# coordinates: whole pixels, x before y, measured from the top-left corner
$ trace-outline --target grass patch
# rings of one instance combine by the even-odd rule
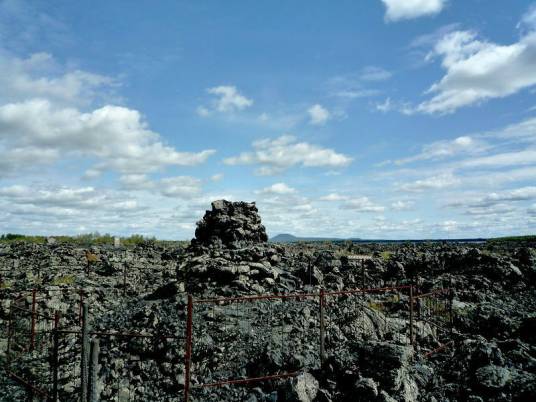
[[[75,276],[73,275],[65,275],[60,277],[54,278],[54,280],[50,283],[55,286],[64,285],[70,285],[74,284],[75,280]]]
[[[383,251],[380,253],[380,257],[385,261],[391,260],[390,259],[392,255],[392,252],[390,251]]]

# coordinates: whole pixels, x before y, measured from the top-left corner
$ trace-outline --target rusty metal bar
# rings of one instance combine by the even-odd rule
[[[452,341],[446,342],[448,343],[443,344],[436,348],[431,351],[430,351],[425,354],[424,353],[424,358],[427,358],[436,353],[443,350],[448,347],[455,342],[451,340]]]
[[[184,401],[189,402],[189,397],[191,377],[191,373],[192,345],[192,340],[193,306],[193,298],[189,293],[188,297],[187,308],[187,316],[186,335],[184,365],[185,363],[184,382]]]
[[[410,324],[410,344],[414,346],[414,316],[413,307],[414,301],[413,290],[413,286],[410,286],[410,297],[409,304]]]
[[[183,337],[167,335],[149,334],[144,334],[132,332],[109,332],[93,331],[89,331],[88,334],[92,336],[110,336],[127,337],[150,338],[173,339],[180,339]],[[83,332],[80,330],[59,330],[58,332],[62,334],[80,334]]]
[[[48,320],[53,321],[53,317],[47,316],[49,315],[42,314],[38,312],[35,312],[35,316],[38,317],[40,317]],[[31,310],[25,309],[14,305],[13,307],[14,309],[28,313],[32,314]]]
[[[7,375],[24,386],[28,388],[32,391],[37,393],[46,398],[48,395],[46,392],[38,388],[23,378],[21,377],[9,370],[6,370]]]
[[[81,377],[80,402],[86,402],[87,400],[88,391],[87,387],[88,383],[88,371],[89,349],[89,334],[88,311],[88,306],[85,302],[83,305],[82,332],[82,337],[81,360],[81,369],[80,373]]]
[[[10,305],[9,315],[8,324],[8,332],[7,349],[7,353],[8,365],[10,365],[11,361],[11,347],[12,339],[13,333],[12,335],[13,329],[13,302],[11,302]]]
[[[53,345],[52,368],[53,379],[52,390],[52,402],[58,402],[58,394],[59,360],[59,331],[60,315],[59,310],[55,312],[54,322]]]
[[[32,289],[32,304],[31,311],[32,309],[31,320],[31,324],[30,343],[30,351],[33,351],[35,347],[35,343],[36,315],[36,289]]]
[[[194,300],[194,304],[211,303],[241,302],[241,301],[245,302],[249,301],[264,300],[288,299],[291,298],[307,298],[318,297],[320,293],[299,293],[297,294],[271,294],[252,296],[246,296],[226,298],[200,299]]]
[[[299,372],[291,372],[293,373],[288,373],[272,375],[259,377],[248,378],[244,379],[228,380],[212,383],[205,384],[201,384],[194,386],[197,388],[216,387],[224,385],[233,384],[240,384],[260,381],[285,378],[293,377],[299,374]]]
[[[382,292],[393,291],[403,289],[409,289],[411,285],[402,285],[400,286],[394,286],[377,288],[363,289],[355,289],[343,291],[326,292],[325,295],[328,296],[344,295],[360,293],[369,293]]]
[[[295,293],[293,294],[270,294],[251,296],[246,296],[226,298],[200,299],[194,300],[194,304],[211,303],[215,303],[236,302],[245,301],[268,300],[273,299],[310,298],[319,297],[321,293]],[[379,288],[363,289],[358,288],[345,291],[326,292],[324,296],[330,296],[350,294],[365,292],[369,293],[374,292],[380,292],[404,289],[409,289],[410,285],[403,285],[399,286],[395,286]]]
[[[79,325],[83,324],[82,323],[83,301],[84,303],[83,293],[84,292],[80,290],[79,293]]]
[[[319,322],[320,330],[320,357],[321,367],[323,367],[326,359],[325,352],[325,295],[324,290],[322,287],[320,290],[320,324]]]
[[[445,293],[451,290],[447,288],[441,288],[443,289],[438,289],[430,292],[414,296],[417,300],[417,298],[421,298],[433,296],[439,294]]]
[[[89,377],[88,384],[89,382],[88,398],[87,402],[98,402],[99,399],[98,394],[97,386],[98,376],[98,365],[100,348],[99,347],[99,339],[95,337],[91,341],[90,353],[89,370]]]
[[[127,274],[126,265],[124,262],[123,267],[123,296],[127,295],[126,294],[127,280]]]

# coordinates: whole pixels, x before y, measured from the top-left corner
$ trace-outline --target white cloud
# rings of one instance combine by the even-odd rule
[[[295,189],[288,186],[287,184],[280,182],[281,183],[276,183],[257,192],[259,194],[290,194],[297,193]]]
[[[202,117],[206,117],[210,115],[210,110],[203,106],[199,106],[196,110],[198,115]]]
[[[532,186],[527,186],[519,188],[497,191],[482,195],[472,195],[466,196],[462,194],[456,197],[456,199],[445,204],[446,207],[460,209],[462,213],[467,215],[482,216],[488,216],[499,216],[502,220],[508,215],[516,216],[527,207],[520,207],[519,203],[536,200],[536,187]]]
[[[210,180],[214,182],[218,182],[220,181],[224,178],[224,174],[223,173],[219,173],[211,176]]]
[[[98,98],[116,98],[112,90],[120,84],[113,78],[77,69],[67,69],[60,65],[49,53],[35,53],[24,59],[13,56],[0,50],[0,85],[2,89],[0,96],[0,102],[14,102],[34,98],[45,98],[60,104],[81,104],[86,105]]]
[[[453,175],[452,173],[444,173],[439,175],[428,177],[424,179],[420,179],[410,183],[405,183],[398,186],[399,190],[410,192],[419,192],[429,190],[437,190],[446,188],[454,186],[460,184],[461,180]]]
[[[395,161],[395,164],[401,165],[420,160],[436,160],[465,154],[466,155],[477,154],[486,151],[490,146],[483,141],[469,136],[461,136],[451,140],[443,140],[424,145],[420,153],[411,157],[399,159]]]
[[[468,159],[457,164],[458,168],[483,167],[496,167],[528,165],[535,164],[536,162],[536,149],[527,149],[525,150],[515,151]]]
[[[253,142],[253,152],[245,152],[235,157],[231,157],[224,160],[224,164],[233,165],[258,164],[257,174],[264,175],[271,175],[279,173],[293,166],[342,168],[347,166],[351,163],[352,158],[346,155],[338,153],[331,149],[322,147],[304,142],[298,142],[295,136],[286,135],[275,139],[264,139]]]
[[[331,116],[330,112],[319,104],[315,104],[308,109],[308,113],[310,117],[310,124],[315,125],[322,125],[326,123],[330,118]]]
[[[242,110],[253,105],[253,100],[246,97],[239,92],[235,86],[222,85],[222,86],[213,87],[206,90],[208,93],[216,96],[217,99],[214,100],[213,105],[214,110],[224,113],[234,112]],[[208,109],[201,107],[198,110],[202,115],[208,112]]]
[[[407,19],[412,19],[424,16],[435,15],[442,11],[447,2],[446,0],[382,0],[386,8],[385,21],[397,21]]]
[[[345,209],[351,210],[356,212],[371,213],[380,213],[385,211],[385,207],[378,205],[374,203],[367,197],[358,197],[360,198],[355,198],[347,200],[340,208]]]
[[[348,99],[352,99],[376,96],[382,92],[379,89],[366,87],[372,83],[377,83],[388,80],[392,77],[392,73],[381,67],[375,66],[366,66],[358,72],[350,74],[338,75],[330,78],[327,83],[327,89],[331,97],[332,96]]]
[[[169,197],[186,199],[191,198],[200,194],[201,192],[201,180],[192,177],[186,176],[179,176],[175,177],[170,177],[162,179],[160,181],[161,192],[163,196]]]
[[[536,4],[533,4],[522,17],[521,21],[519,22],[517,26],[519,29],[526,30],[530,31],[536,29]]]
[[[116,170],[123,173],[144,173],[156,170],[169,165],[184,166],[196,165],[204,162],[215,150],[205,150],[197,153],[179,152],[164,143],[158,134],[149,130],[138,111],[119,106],[106,106],[87,113],[83,113],[73,108],[56,107],[47,100],[33,99],[24,102],[7,104],[0,107],[0,150],[6,159],[12,162],[6,169],[11,170],[25,167],[28,159],[32,154],[35,158],[32,164],[48,163],[63,158],[77,156],[95,158],[98,162],[92,169],[93,175],[100,171],[109,170]]]
[[[368,66],[363,68],[360,74],[360,79],[364,81],[384,81],[390,79],[392,76],[392,72],[388,71],[383,68],[375,66]]]
[[[135,210],[139,208],[138,204],[134,199],[121,197],[111,192],[105,191],[99,191],[92,187],[86,187],[80,188],[55,186],[35,188],[23,185],[14,185],[0,188],[0,198],[8,200],[18,205],[29,205],[37,207],[47,207],[62,208],[66,210],[95,210],[95,209],[118,212]]]
[[[337,193],[331,193],[327,195],[320,197],[320,200],[323,201],[343,201],[348,199],[348,197]]]
[[[433,51],[428,57],[432,58],[438,56],[442,58],[442,67],[447,71],[442,79],[431,86],[427,93],[435,94],[432,98],[422,103],[416,107],[415,111],[428,114],[441,113],[451,113],[461,107],[477,104],[490,99],[509,96],[536,84],[536,32],[531,32],[522,37],[519,41],[509,45],[502,45],[477,39],[477,33],[470,31],[455,31],[445,35],[437,42]]]
[[[396,211],[403,211],[412,210],[414,206],[415,202],[408,200],[404,201],[402,200],[398,200],[398,201],[391,203],[391,209],[392,209]]]

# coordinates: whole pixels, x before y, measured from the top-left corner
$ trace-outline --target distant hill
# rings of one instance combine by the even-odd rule
[[[372,239],[350,238],[307,237],[298,237],[291,234],[279,234],[269,239],[270,242],[277,243],[282,243],[326,241],[339,242],[350,241],[356,243],[418,243],[437,242],[460,243],[484,243],[488,239],[482,238],[471,238],[449,239],[403,239],[399,240],[389,239]],[[500,238],[494,239],[498,242],[508,240],[510,238]],[[529,238],[532,236],[525,236],[525,238]],[[523,239],[521,237],[513,239]]]
[[[298,237],[291,234],[278,234],[270,239],[269,242],[280,243],[305,242],[322,241],[343,241],[347,239],[340,238],[306,237]],[[353,240],[358,240],[356,239],[350,239]]]

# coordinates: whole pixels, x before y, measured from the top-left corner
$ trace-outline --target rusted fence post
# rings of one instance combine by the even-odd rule
[[[126,294],[127,280],[127,274],[126,263],[124,263],[123,266],[123,296],[127,295]]]
[[[88,307],[87,303],[83,303],[82,326],[82,336],[81,359],[81,379],[80,402],[87,402],[88,392],[88,375],[89,341],[88,313]]]
[[[91,349],[89,365],[89,381],[88,402],[98,402],[97,382],[98,376],[98,365],[100,348],[99,347],[99,339],[95,337],[91,339]]]
[[[7,350],[7,363],[10,368],[11,358],[11,345],[13,333],[13,300],[11,300],[10,303],[9,308],[8,329]]]
[[[414,343],[414,317],[413,306],[414,302],[413,291],[413,285],[410,285],[409,309],[410,321],[410,344],[413,345]]]
[[[79,294],[79,324],[81,327],[82,323],[83,303],[84,301],[83,295],[83,291],[84,290],[80,289]]]
[[[452,340],[454,325],[453,307],[454,291],[451,287],[449,290],[449,303],[448,305],[449,313],[450,336]]]
[[[188,293],[187,310],[187,322],[186,329],[185,352],[185,362],[184,385],[184,401],[187,402],[189,401],[189,396],[191,375],[190,371],[191,367],[192,347],[192,338],[193,304],[193,300],[192,296]]]
[[[320,330],[320,358],[321,366],[323,366],[325,362],[325,305],[325,295],[324,290],[322,287],[320,290],[320,298],[319,302],[320,312],[320,324],[319,322]]]
[[[366,285],[366,280],[365,267],[364,260],[362,259],[360,260],[361,264],[361,277],[362,275],[361,281],[362,289],[365,289]]]
[[[30,351],[33,351],[35,347],[36,324],[36,289],[32,289],[32,305],[31,312],[32,310],[31,321],[30,344]]]
[[[52,367],[51,366],[53,384],[52,385],[52,389],[51,402],[58,402],[58,383],[59,361],[59,331],[60,313],[57,311],[55,311],[54,320],[53,343]]]

